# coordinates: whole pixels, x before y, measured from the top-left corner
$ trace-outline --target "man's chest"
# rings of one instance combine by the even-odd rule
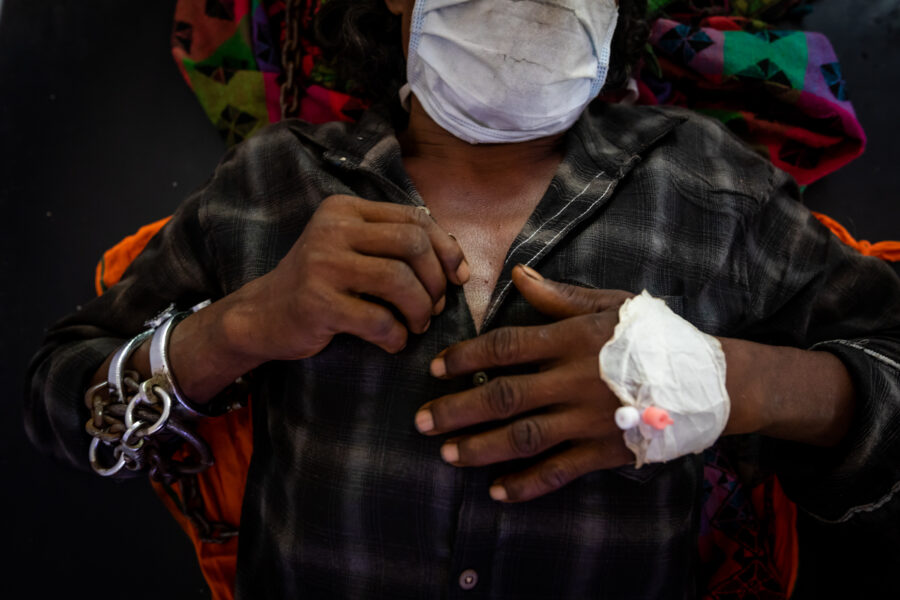
[[[467,305],[477,329],[480,329],[492,295],[509,249],[528,216],[524,209],[520,215],[512,215],[505,219],[493,218],[482,218],[476,213],[457,213],[452,215],[445,215],[437,208],[432,213],[441,225],[457,239],[465,255],[470,268],[471,276],[463,288]]]
[[[413,173],[418,190],[436,222],[446,231],[456,238],[465,255],[472,275],[464,288],[466,302],[477,329],[480,329],[510,248],[545,193],[553,175],[552,169],[546,168],[528,177],[524,177],[513,186],[503,184],[483,185],[461,182],[451,185],[434,186],[430,182],[434,180],[425,173]]]

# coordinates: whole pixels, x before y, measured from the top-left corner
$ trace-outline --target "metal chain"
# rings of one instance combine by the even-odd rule
[[[205,441],[194,433],[190,427],[171,418],[172,400],[162,386],[153,378],[138,385],[139,374],[127,370],[124,379],[124,389],[121,394],[111,393],[106,397],[99,392],[107,386],[106,381],[89,388],[85,395],[85,404],[92,414],[85,426],[87,433],[92,436],[89,455],[91,465],[97,473],[103,476],[112,476],[124,469],[136,471],[150,467],[150,476],[159,481],[171,482],[184,475],[197,473],[211,466],[213,462],[211,451]],[[162,445],[176,445],[176,440],[188,448],[189,459],[177,461],[164,457],[169,454],[160,450]]]
[[[195,411],[183,412],[181,398],[170,396],[169,377],[163,372],[139,383],[140,373],[125,369],[126,360],[142,341],[149,338],[166,319],[172,319],[173,304],[155,319],[145,324],[151,328],[132,339],[115,353],[108,380],[91,387],[85,393],[84,402],[91,415],[84,427],[92,438],[89,451],[91,467],[101,476],[113,476],[124,468],[133,471],[146,470],[152,480],[159,482],[196,529],[203,543],[222,543],[239,534],[237,528],[227,523],[211,521],[206,515],[202,496],[199,492],[198,475],[214,463],[211,448],[194,430],[192,416],[196,415]],[[248,397],[248,380],[241,377],[219,395],[217,408],[208,414],[223,414],[246,405]],[[173,492],[172,485],[181,481],[183,499]],[[176,460],[172,453],[180,449],[186,450],[186,458]],[[195,312],[210,303],[206,301],[190,309]]]
[[[281,119],[297,116],[301,94],[300,80],[302,76],[302,60],[300,32],[301,14],[303,0],[285,0],[285,16],[284,39],[282,47],[282,65],[284,78],[280,90]]]
[[[91,411],[91,417],[84,428],[93,437],[90,454],[92,466],[101,475],[112,476],[124,468],[135,471],[146,469],[151,479],[160,483],[195,529],[202,543],[224,543],[238,535],[238,529],[228,523],[211,521],[206,514],[203,498],[199,491],[198,474],[213,464],[212,452],[206,442],[187,425],[169,417],[165,391],[150,380],[137,384],[138,373],[129,370],[124,378],[125,393],[120,396],[110,394],[107,399],[100,392],[108,384],[104,382],[90,388],[85,395],[85,403]],[[115,459],[110,467],[103,467],[97,453],[102,448]],[[172,447],[185,447],[189,458],[175,461],[171,456]],[[175,493],[172,486],[180,481],[181,496]]]
[[[239,535],[239,529],[228,523],[210,520],[206,514],[204,501],[199,489],[198,481],[196,475],[181,477],[179,483],[181,494],[177,494],[171,484],[164,484],[165,490],[195,529],[201,542],[220,544],[228,542],[232,538]]]

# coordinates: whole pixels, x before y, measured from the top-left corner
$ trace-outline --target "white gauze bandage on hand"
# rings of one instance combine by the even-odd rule
[[[691,453],[698,453],[711,446],[724,431],[730,412],[730,403],[725,384],[726,365],[724,353],[718,339],[702,332],[668,308],[663,300],[653,297],[647,291],[629,300],[620,307],[619,320],[612,337],[604,346],[599,354],[600,376],[624,405],[647,415],[646,409],[662,409],[671,419],[671,424],[654,427],[640,419],[634,427],[633,409],[625,409],[624,419],[619,419],[626,445],[636,455],[636,468],[648,463],[668,461]]]

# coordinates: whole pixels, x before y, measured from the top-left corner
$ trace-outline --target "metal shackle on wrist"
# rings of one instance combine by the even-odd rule
[[[178,466],[178,471],[196,472],[212,465],[212,455],[204,441],[189,431],[185,424],[200,417],[225,413],[228,408],[208,412],[199,410],[187,400],[175,380],[169,360],[168,346],[173,328],[188,316],[208,305],[208,300],[187,311],[176,311],[174,303],[144,325],[150,327],[128,341],[116,351],[110,365],[106,382],[90,387],[85,394],[85,402],[92,415],[85,428],[93,438],[89,450],[89,460],[93,470],[102,476],[112,476],[124,469],[139,470],[147,466],[147,455],[159,457],[159,436],[178,437],[192,447],[197,463]],[[126,370],[126,365],[133,354],[150,337],[151,377],[139,383],[140,374]],[[106,467],[98,456],[101,445],[111,448],[114,463]],[[110,395],[105,400],[99,393],[105,384]]]

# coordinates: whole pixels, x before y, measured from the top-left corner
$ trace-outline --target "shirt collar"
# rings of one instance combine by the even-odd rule
[[[594,102],[570,130],[570,136],[579,142],[587,154],[600,169],[618,178],[624,175],[644,152],[686,120],[685,116],[655,107],[642,107]],[[385,167],[392,159],[399,156],[400,149],[396,137],[388,134],[394,132],[390,122],[378,112],[368,110],[356,124],[336,122],[316,126],[296,120],[291,126],[297,133],[323,149],[323,157],[326,162],[346,168],[362,168],[368,170],[378,170]]]
[[[572,128],[571,135],[580,142],[586,153],[596,163],[599,168],[618,180],[638,161],[641,156],[675,128],[687,120],[685,116],[655,107],[614,104],[595,102],[588,108],[583,116]]]
[[[324,162],[347,168],[371,168],[384,162],[384,154],[392,154],[393,146],[399,154],[399,145],[392,134],[394,130],[388,119],[380,113],[371,110],[365,112],[357,123],[342,122],[338,121],[315,125],[299,120],[292,120],[287,123],[290,129],[308,141],[321,148]],[[385,145],[386,137],[389,143]]]

